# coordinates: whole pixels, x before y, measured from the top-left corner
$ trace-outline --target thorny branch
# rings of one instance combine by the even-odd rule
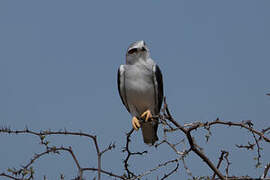
[[[179,163],[177,161],[176,167],[167,174],[163,174],[165,175],[160,179],[163,180],[167,178],[173,174],[177,171],[179,167]]]
[[[174,163],[178,164],[179,159],[172,159],[174,160],[170,160],[160,164],[156,166],[156,167],[149,170],[134,178],[131,178],[131,180],[139,179],[142,178],[142,177],[152,173],[153,172],[159,169],[159,168],[167,166],[169,164]],[[178,169],[177,167],[175,171]]]
[[[166,99],[164,99],[164,106],[161,113],[158,117],[163,130],[163,138],[154,146],[158,149],[161,146],[166,146],[175,153],[175,159],[169,160],[159,164],[141,173],[135,172],[131,170],[130,166],[134,156],[142,156],[142,158],[149,155],[146,150],[141,152],[138,152],[131,150],[131,136],[135,130],[131,129],[126,135],[126,140],[122,152],[126,153],[126,157],[123,161],[123,174],[118,174],[102,169],[102,155],[115,148],[115,144],[112,143],[102,150],[100,149],[97,136],[82,132],[61,131],[51,131],[51,130],[36,132],[26,128],[23,130],[13,130],[9,128],[0,128],[0,133],[17,134],[29,134],[39,137],[41,145],[45,147],[44,151],[34,155],[27,164],[18,169],[13,168],[1,173],[0,176],[15,180],[19,180],[34,179],[34,163],[43,156],[50,154],[60,154],[60,152],[67,152],[71,157],[78,171],[78,174],[75,179],[78,180],[82,180],[84,171],[91,171],[97,173],[97,179],[100,180],[102,174],[116,179],[131,180],[137,180],[151,174],[156,171],[168,166],[170,164],[174,163],[175,167],[168,171],[168,173],[163,173],[162,180],[167,178],[174,174],[176,174],[182,165],[187,174],[194,179],[201,179],[194,176],[191,170],[186,163],[185,160],[191,152],[195,153],[198,157],[202,159],[213,172],[211,179],[214,180],[217,175],[219,179],[241,179],[250,178],[247,176],[242,176],[236,177],[229,174],[229,167],[231,163],[228,157],[230,152],[222,150],[216,166],[214,164],[204,153],[200,147],[196,144],[195,139],[192,135],[192,131],[202,128],[206,129],[209,133],[206,135],[207,141],[212,135],[210,129],[217,125],[221,125],[231,127],[239,127],[247,130],[251,133],[255,143],[248,142],[248,145],[236,145],[236,147],[251,150],[257,149],[257,165],[260,166],[262,157],[261,152],[262,151],[261,142],[270,143],[270,127],[260,130],[255,130],[250,120],[240,122],[222,121],[217,118],[216,120],[202,123],[203,122],[196,122],[182,125],[174,119],[167,105]],[[46,137],[51,135],[60,135],[79,136],[88,138],[91,143],[91,146],[94,146],[97,159],[97,167],[82,167],[72,147],[56,146],[50,146],[50,142],[46,140]],[[184,136],[175,143],[166,135],[169,133],[179,133]],[[270,167],[270,163],[265,165],[265,167],[261,179],[266,179]],[[225,158],[226,166],[222,172],[220,169],[221,164]],[[186,148],[185,142],[188,142],[188,148]],[[135,168],[139,164],[132,164]],[[63,174],[60,179],[64,179]]]
[[[191,131],[196,128],[195,127],[191,127],[187,129],[186,129],[182,126],[176,121],[175,121],[170,112],[168,108],[168,106],[166,102],[166,99],[164,99],[164,104],[166,112],[165,117],[171,122],[185,134],[188,140],[190,147],[191,150],[195,153],[204,161],[205,161],[208,166],[217,174],[220,179],[225,180],[225,178],[221,173],[213,164],[203,153],[202,151],[198,150],[191,135]]]
[[[41,141],[41,144],[45,146],[47,150],[41,153],[35,154],[28,164],[24,166],[18,170],[14,169],[8,169],[8,171],[12,174],[11,176],[5,173],[1,173],[0,176],[4,176],[7,177],[9,176],[14,178],[12,179],[16,179],[17,175],[22,177],[18,179],[25,179],[25,176],[30,174],[30,176],[26,179],[34,179],[34,172],[32,167],[29,167],[37,160],[41,157],[45,155],[50,153],[54,153],[59,154],[60,151],[65,151],[70,153],[74,162],[75,162],[76,166],[78,170],[78,177],[75,179],[82,180],[83,178],[83,172],[91,170],[97,172],[98,174],[98,180],[102,179],[101,178],[101,173],[116,177],[122,177],[119,179],[124,179],[124,177],[116,175],[110,172],[101,169],[101,156],[106,152],[114,148],[116,146],[113,144],[111,144],[106,148],[102,151],[101,152],[97,141],[97,137],[86,133],[80,132],[71,132],[66,130],[62,131],[50,131],[52,130],[42,131],[38,132],[30,130],[27,127],[23,130],[12,130],[9,128],[0,128],[0,133],[17,134],[29,134],[34,135],[39,137]],[[90,138],[93,142],[94,143],[97,155],[98,163],[97,162],[98,166],[97,168],[82,168],[76,156],[71,147],[67,148],[60,146],[62,147],[49,146],[49,142],[45,140],[45,137],[49,135],[63,135],[80,136]]]
[[[228,152],[223,150],[222,149],[221,154],[219,158],[218,165],[217,163],[217,168],[218,170],[220,166],[222,161],[223,161],[224,155],[227,154],[228,156]],[[212,180],[214,180],[216,175],[216,173],[214,173],[212,177]]]
[[[139,152],[131,152],[130,148],[130,144],[131,140],[130,138],[132,134],[134,131],[133,127],[126,135],[126,145],[123,149],[122,152],[127,152],[127,155],[124,161],[123,160],[124,164],[124,167],[127,173],[127,178],[138,177],[129,169],[129,165],[128,163],[131,157],[135,155],[142,155],[147,153],[147,151]]]
[[[270,168],[270,163],[268,163],[265,167],[263,174],[261,178],[263,179],[267,177],[267,174]]]
[[[258,163],[259,165],[261,156],[260,152],[261,148],[260,149],[259,141],[263,139],[266,143],[270,143],[270,138],[266,136],[265,137],[266,132],[270,129],[270,127],[266,128],[261,131],[259,131],[253,128],[252,125],[251,121],[244,121],[240,123],[231,122],[231,121],[225,122],[227,121],[221,121],[217,118],[215,121],[203,123],[199,122],[193,123],[186,125],[182,126],[176,121],[174,119],[171,114],[167,104],[166,102],[166,98],[164,98],[164,106],[163,117],[164,117],[163,121],[167,120],[172,123],[175,127],[170,127],[165,129],[166,132],[174,132],[179,130],[184,133],[186,137],[188,140],[190,146],[190,150],[196,154],[207,164],[209,168],[211,168],[214,173],[213,177],[214,176],[217,175],[221,180],[228,178],[229,176],[229,165],[231,164],[228,159],[228,157],[229,153],[224,154],[225,156],[224,157],[227,163],[226,169],[225,170],[226,174],[226,178],[224,176],[218,169],[219,167],[216,168],[207,156],[205,156],[203,152],[199,149],[198,149],[193,137],[192,138],[191,133],[192,131],[202,127],[208,130],[209,134],[210,135],[211,135],[210,130],[211,126],[218,124],[225,125],[232,127],[234,126],[236,127],[240,127],[246,129],[252,133],[253,137],[255,140],[257,147],[257,155],[258,153],[257,161],[258,159],[257,165]],[[172,149],[177,153],[178,151],[174,148],[176,147],[169,144]],[[256,135],[260,137],[257,140]],[[166,142],[166,140],[163,140],[163,142]]]

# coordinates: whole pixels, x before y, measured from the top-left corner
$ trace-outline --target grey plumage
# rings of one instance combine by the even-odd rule
[[[138,41],[131,44],[127,51],[126,58],[126,64],[119,67],[118,72],[118,88],[121,99],[123,103],[131,115],[137,117],[139,120],[142,113],[149,109],[153,115],[158,115],[162,104],[163,96],[163,88],[162,75],[160,70],[158,66],[150,57],[149,50],[144,41]],[[158,139],[157,135],[158,121],[156,120],[150,120],[147,122],[140,121],[141,126],[144,140],[145,143],[150,144],[154,144]]]

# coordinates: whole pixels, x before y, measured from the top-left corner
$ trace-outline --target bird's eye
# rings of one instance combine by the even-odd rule
[[[141,51],[146,51],[146,48],[144,47],[142,47]]]
[[[130,54],[132,54],[138,51],[137,48],[133,48],[135,49],[131,49],[127,52]]]

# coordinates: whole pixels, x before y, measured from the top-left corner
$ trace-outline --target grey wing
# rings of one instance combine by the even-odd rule
[[[162,105],[163,99],[163,80],[161,71],[158,65],[154,65],[153,68],[153,75],[155,95],[155,114],[158,114],[160,111]]]
[[[118,87],[118,91],[121,98],[122,102],[125,106],[129,113],[130,111],[130,110],[127,103],[126,93],[125,84],[125,72],[124,65],[121,65],[118,70],[118,75],[117,79]]]

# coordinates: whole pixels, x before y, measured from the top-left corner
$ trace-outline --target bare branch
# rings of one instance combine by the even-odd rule
[[[175,120],[170,111],[164,98],[164,105],[162,109],[163,114],[156,116],[155,117],[163,127],[163,139],[158,142],[155,146],[157,148],[164,145],[172,151],[176,157],[172,160],[168,160],[151,168],[144,172],[139,173],[131,170],[130,163],[133,156],[139,156],[147,154],[147,151],[137,152],[133,152],[131,149],[131,136],[135,129],[131,129],[126,135],[126,140],[122,152],[128,153],[123,161],[123,174],[116,174],[102,169],[102,158],[103,154],[115,148],[115,144],[111,143],[103,149],[100,148],[97,136],[81,132],[72,132],[65,130],[56,131],[48,130],[39,132],[30,130],[27,127],[23,130],[12,130],[9,128],[0,128],[0,133],[15,134],[28,134],[36,136],[40,139],[40,143],[45,149],[44,151],[34,154],[26,164],[19,169],[12,168],[7,170],[7,172],[0,173],[0,176],[15,180],[29,180],[34,179],[34,170],[33,166],[38,159],[51,153],[58,154],[61,152],[68,152],[75,164],[78,171],[75,180],[82,180],[85,171],[91,171],[95,173],[94,179],[100,180],[102,175],[110,176],[114,179],[131,180],[136,180],[153,173],[153,172],[158,171],[162,173],[161,169],[166,169],[163,167],[169,167],[173,168],[166,173],[163,173],[161,180],[166,179],[178,171],[179,166],[180,159],[186,172],[193,179],[209,179],[209,176],[194,177],[191,172],[185,161],[190,152],[194,152],[212,171],[213,175],[210,179],[215,180],[217,175],[220,180],[231,179],[253,179],[248,176],[241,176],[237,177],[229,175],[229,168],[231,164],[228,157],[230,153],[222,150],[216,166],[213,163],[204,153],[201,147],[196,144],[196,137],[191,136],[193,131],[202,128],[206,129],[208,133],[205,136],[207,141],[212,134],[211,129],[217,125],[233,127],[239,127],[246,130],[251,133],[254,140],[248,141],[248,145],[236,145],[237,148],[243,148],[249,150],[256,150],[257,154],[256,158],[257,162],[256,166],[260,166],[263,154],[262,143],[270,143],[270,127],[260,130],[256,130],[253,126],[251,120],[241,121],[242,122],[222,121],[217,118],[217,119],[213,121],[203,123],[198,121],[182,125]],[[67,147],[59,146],[52,146],[46,137],[52,135],[64,135],[86,137],[90,144],[95,147],[95,153],[97,160],[96,167],[82,167],[71,146]],[[169,133],[180,133],[185,136],[171,141]],[[260,178],[265,179],[270,168],[270,162],[265,167],[262,177]],[[225,170],[221,171],[220,165],[225,162],[226,163]],[[61,179],[64,179],[64,175],[61,174]],[[47,178],[44,175],[44,180]],[[186,148],[186,144],[189,146]]]
[[[227,152],[224,157],[226,161],[227,165],[226,166],[225,172],[226,170],[226,177],[230,176],[229,175],[229,167],[231,163],[230,163],[228,159],[229,153],[230,152]]]
[[[172,159],[174,160],[170,160],[160,164],[156,167],[145,172],[140,175],[139,175],[136,177],[129,179],[131,180],[140,179],[140,178],[149,174],[159,169],[159,168],[167,166],[169,164],[173,163],[177,163],[178,164],[179,159]]]
[[[130,145],[131,140],[130,138],[132,134],[134,131],[133,127],[126,135],[126,145],[122,151],[122,152],[126,152],[128,153],[126,159],[122,162],[124,162],[124,167],[127,173],[127,177],[129,178],[136,177],[135,173],[134,173],[131,171],[130,171],[128,162],[131,157],[131,156],[136,155],[142,155],[147,153],[147,151],[139,152],[131,152],[130,149],[129,145]]]
[[[167,178],[171,175],[175,173],[178,169],[179,167],[179,163],[177,163],[176,167],[170,172],[168,174],[164,174],[164,176],[160,179],[163,180]]]
[[[166,102],[166,98],[164,98],[164,105],[166,110],[167,116],[165,116],[169,118],[166,118],[170,121],[185,134],[188,140],[190,147],[190,149],[198,155],[214,172],[218,175],[220,179],[225,180],[224,176],[219,172],[219,171],[213,164],[201,151],[197,149],[190,133],[191,133],[192,130],[196,128],[191,127],[187,130],[178,123],[173,119],[170,112],[168,108],[168,106]]]
[[[239,148],[243,148],[249,150],[253,150],[253,149],[255,145],[256,144],[250,144],[252,143],[248,142],[248,145],[237,145],[236,143],[236,147]]]
[[[229,153],[227,152],[223,150],[222,149],[221,154],[219,158],[218,165],[217,163],[217,168],[218,170],[220,166],[222,161],[223,161],[224,155]],[[212,177],[212,180],[214,180],[216,175],[215,172]]]
[[[31,172],[31,176],[32,176],[31,165],[37,160],[41,157],[47,154],[52,153],[58,153],[58,155],[60,151],[65,151],[69,152],[73,159],[75,163],[79,173],[79,176],[75,179],[82,180],[83,171],[87,170],[91,170],[88,168],[82,168],[79,163],[71,147],[67,148],[60,146],[62,147],[48,146],[49,142],[44,139],[48,135],[63,135],[80,136],[90,138],[94,143],[96,151],[98,162],[98,167],[97,169],[93,168],[93,172],[97,170],[98,176],[98,180],[100,180],[101,176],[101,172],[102,173],[113,176],[118,177],[121,179],[125,179],[123,177],[106,171],[101,169],[101,156],[106,152],[114,148],[116,146],[113,144],[111,144],[106,148],[102,151],[101,152],[97,141],[97,137],[86,133],[80,132],[71,132],[64,130],[66,131],[52,131],[50,130],[37,132],[30,130],[27,127],[23,130],[12,130],[9,128],[0,128],[0,133],[17,134],[15,135],[22,134],[29,134],[34,135],[39,137],[41,141],[41,144],[45,146],[47,150],[41,153],[33,155],[35,156],[30,160],[30,162],[18,170],[12,170],[12,174],[17,175],[22,174],[22,176],[29,171]],[[10,176],[4,173],[3,172],[0,176]],[[30,170],[27,169],[30,167]]]
[[[99,171],[104,174],[109,175],[109,176],[121,179],[126,180],[126,177],[122,176],[120,176],[111,172],[106,171],[101,169],[100,170],[97,168],[82,168],[82,171]]]
[[[16,178],[5,173],[1,173],[0,176],[10,178],[8,179],[17,180],[25,180],[23,179]]]
[[[261,178],[264,179],[262,178],[267,178],[267,175],[270,168],[270,163],[268,163],[265,167],[264,172]]]
[[[208,122],[209,126],[216,125],[216,124],[220,124],[230,126],[235,126],[244,128],[256,134],[262,138],[267,142],[270,142],[270,139],[269,138],[264,136],[264,133],[254,129],[248,126],[243,123],[239,123],[228,121],[229,122],[221,121],[218,119],[217,120],[210,122]]]

